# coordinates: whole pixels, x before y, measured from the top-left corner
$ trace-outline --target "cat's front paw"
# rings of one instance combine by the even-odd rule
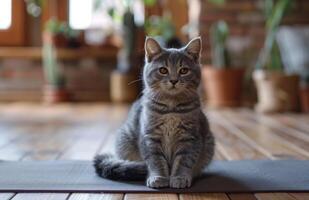
[[[153,188],[159,188],[168,187],[169,185],[169,179],[168,177],[158,176],[150,176],[147,180],[147,186]]]
[[[186,188],[191,186],[192,181],[192,177],[190,176],[172,176],[174,177],[170,177],[170,187],[173,188]]]

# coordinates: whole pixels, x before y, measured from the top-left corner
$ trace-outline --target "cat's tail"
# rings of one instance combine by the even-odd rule
[[[101,177],[110,179],[115,180],[123,180],[130,181],[141,180],[145,180],[147,175],[147,167],[145,162],[139,161],[133,161],[121,160],[116,158],[112,155],[108,154],[100,154],[102,155],[97,155],[94,159],[94,166],[97,174]]]

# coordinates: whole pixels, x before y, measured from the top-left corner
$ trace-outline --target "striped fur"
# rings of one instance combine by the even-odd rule
[[[116,142],[116,157],[109,155],[100,155],[95,158],[94,164],[97,174],[105,178],[121,180],[135,180],[146,179],[146,183],[149,187],[158,188],[164,187],[181,188],[190,187],[192,183],[193,178],[199,175],[204,167],[210,163],[213,157],[215,142],[209,127],[207,118],[202,111],[197,90],[200,82],[201,74],[199,61],[199,57],[201,49],[201,38],[193,39],[186,47],[179,49],[163,49],[154,39],[148,38],[145,43],[146,61],[143,73],[144,89],[142,97],[134,103],[129,113],[127,120],[119,130]],[[180,73],[182,68],[188,68],[187,73]],[[167,69],[168,73],[161,73],[161,67]]]

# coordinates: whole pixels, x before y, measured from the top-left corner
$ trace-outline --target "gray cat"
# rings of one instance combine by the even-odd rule
[[[116,143],[116,150],[117,158],[111,155],[103,154],[95,157],[94,164],[97,174],[102,177],[117,180],[145,180],[147,176],[147,186],[154,188],[170,187],[173,188],[185,188],[191,186],[192,179],[200,174],[203,168],[207,166],[212,160],[214,152],[214,139],[209,127],[207,119],[203,113],[201,108],[199,96],[197,90],[201,77],[200,64],[199,62],[201,50],[201,38],[196,38],[190,41],[185,47],[178,49],[167,49],[163,48],[152,38],[146,38],[145,45],[146,60],[143,72],[144,89],[142,97],[134,103],[129,113],[127,120],[119,131]]]

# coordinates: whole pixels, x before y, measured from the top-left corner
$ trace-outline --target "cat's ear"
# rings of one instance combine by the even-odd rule
[[[158,42],[154,39],[150,37],[146,37],[145,44],[145,54],[146,60],[147,62],[151,62],[154,57],[162,53],[162,49]]]
[[[187,54],[194,59],[195,62],[199,61],[201,53],[202,47],[202,42],[201,37],[197,37],[193,39],[185,46],[185,48],[184,49]]]

